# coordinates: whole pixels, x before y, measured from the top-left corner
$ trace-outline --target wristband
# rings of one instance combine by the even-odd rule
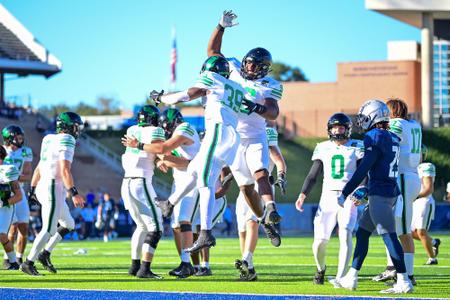
[[[74,186],[70,188],[69,191],[72,196],[78,195],[79,193],[76,187]]]
[[[141,142],[138,142],[137,149],[142,150],[144,150],[144,146],[145,144]]]
[[[221,32],[224,32],[225,28],[221,25],[219,23],[216,27],[217,30]]]
[[[263,114],[267,111],[267,107],[263,105],[257,104],[256,105],[255,112],[261,115]]]

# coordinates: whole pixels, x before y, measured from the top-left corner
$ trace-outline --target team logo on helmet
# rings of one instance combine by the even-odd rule
[[[361,107],[359,111],[357,116],[358,124],[363,130],[367,131],[373,128],[377,123],[384,122],[389,122],[389,109],[387,105],[383,102],[379,100],[367,100]]]
[[[24,141],[24,131],[20,126],[14,125],[10,125],[2,129],[2,135],[5,145],[13,145],[19,148],[23,147]]]
[[[63,132],[61,133],[66,133],[72,135],[76,140],[80,135],[81,133],[83,128],[83,124],[84,124],[79,115],[73,112],[63,112],[58,115],[56,119],[56,132],[58,133]]]
[[[159,110],[156,106],[152,105],[144,105],[139,111],[137,115],[137,118],[138,126],[158,126],[158,119],[160,115],[160,111]]]
[[[184,122],[183,116],[182,115],[180,111],[176,108],[168,108],[162,112],[159,118],[159,127],[163,128],[165,135],[167,139],[171,136],[176,127],[180,124]]]
[[[201,72],[208,71],[216,73],[226,78],[229,78],[230,72],[229,64],[227,60],[224,57],[220,56],[211,56],[207,58],[202,67]]]

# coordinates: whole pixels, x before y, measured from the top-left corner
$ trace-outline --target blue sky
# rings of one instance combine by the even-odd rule
[[[95,0],[38,0],[3,0],[2,4],[48,49],[63,62],[63,72],[49,79],[31,77],[6,81],[5,96],[30,96],[35,105],[61,103],[76,104],[81,101],[95,105],[98,96],[114,97],[125,109],[142,102],[150,89],[168,89],[170,77],[171,28],[176,25],[178,50],[177,89],[188,88],[194,81],[206,56],[206,46],[211,33],[224,9],[233,9],[238,16],[239,25],[225,31],[222,52],[227,56],[234,56],[240,59],[249,49],[260,46],[270,50],[274,60],[300,67],[312,82],[334,81],[336,77],[336,62],[385,60],[387,56],[386,49],[388,40],[421,40],[419,30],[377,13],[365,9],[363,0],[296,0],[205,1]]]

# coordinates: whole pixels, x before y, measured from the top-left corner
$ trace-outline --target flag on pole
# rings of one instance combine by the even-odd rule
[[[173,27],[172,30],[172,41],[171,60],[170,62],[171,66],[171,84],[173,88],[175,87],[176,79],[176,69],[177,55],[176,38],[175,27]]]

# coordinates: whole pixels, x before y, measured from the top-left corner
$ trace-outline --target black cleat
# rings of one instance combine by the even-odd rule
[[[282,218],[277,211],[274,203],[273,203],[266,205],[266,213],[264,218],[264,222],[267,223],[276,224],[280,223]]]
[[[212,247],[216,245],[216,240],[214,236],[212,234],[211,230],[201,230],[198,238],[195,242],[192,247],[186,249],[186,252],[192,253],[196,253],[200,251],[200,250],[204,248],[208,248]]]
[[[191,263],[186,262],[182,262],[180,266],[181,266],[180,270],[174,274],[179,278],[186,278],[191,276],[195,274],[195,270]]]
[[[239,282],[240,281],[255,281],[257,280],[257,276],[254,268],[249,268],[248,263],[247,261],[243,260],[236,260],[235,262],[235,266],[240,272]]]
[[[4,259],[3,262],[3,269],[8,270],[10,266],[10,263],[8,259]]]
[[[141,267],[137,272],[136,275],[137,278],[141,278],[156,279],[163,279],[163,277],[154,273],[149,269],[145,270],[147,269]]]
[[[383,282],[390,280],[394,280],[396,277],[396,271],[394,267],[387,267],[383,272],[379,274],[372,278],[372,281]]]
[[[32,276],[42,276],[42,274],[41,274],[37,271],[35,266],[33,262],[29,261],[26,261],[20,265],[20,270],[25,273]]]
[[[38,261],[43,265],[44,269],[45,269],[50,272],[56,274],[57,272],[56,268],[53,265],[50,259],[50,254],[49,252],[44,250],[44,251],[39,254],[38,257]]]
[[[136,275],[140,268],[141,264],[140,260],[134,260],[133,258],[132,263],[128,271],[128,274],[131,276],[136,276]]]
[[[174,206],[174,205],[167,200],[162,200],[156,199],[155,203],[161,210],[162,216],[165,218],[170,218],[173,212]]]
[[[314,277],[313,282],[314,284],[319,285],[323,285],[324,283],[326,268],[325,266],[325,269],[321,271],[317,270]]]
[[[417,286],[417,283],[415,279],[414,275],[408,275],[409,280],[410,280],[412,285],[415,286]]]
[[[211,270],[210,268],[202,267],[201,266],[200,270],[193,275],[198,276],[211,276],[213,275]]]
[[[23,258],[22,257],[18,257],[17,260],[17,262],[19,265],[23,263]]]
[[[439,247],[441,243],[441,240],[438,238],[434,239],[433,240],[433,245],[432,250],[433,248],[434,257],[438,257],[437,256],[439,252]]]
[[[281,237],[277,230],[276,229],[273,224],[267,223],[261,223],[262,226],[268,238],[270,239],[273,246],[278,247],[281,245]]]
[[[179,273],[183,265],[183,262],[181,262],[179,266],[168,272],[170,273],[167,273],[171,276],[178,276],[175,274]]]
[[[8,269],[6,270],[19,270],[20,266],[17,262],[13,262],[15,263],[10,263],[10,265]]]
[[[437,258],[428,258],[427,263],[426,261],[425,265],[437,265],[438,263],[438,262]]]

